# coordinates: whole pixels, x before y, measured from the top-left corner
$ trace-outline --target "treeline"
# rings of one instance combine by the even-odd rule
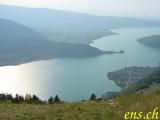
[[[23,104],[21,103],[30,104],[49,104],[60,103],[64,103],[59,97],[57,94],[55,97],[53,97],[52,96],[46,101],[41,100],[38,96],[34,95],[26,94],[25,97],[21,95],[17,94],[14,96],[11,95],[13,94],[6,94],[2,93],[1,95],[0,93],[0,103],[9,102],[17,104]],[[97,99],[96,95],[94,93],[90,96],[89,100],[94,101],[100,100],[101,99]]]
[[[9,102],[19,104],[23,103],[30,104],[49,104],[58,103],[62,102],[58,96],[57,94],[53,99],[52,95],[48,100],[49,101],[45,101],[41,100],[38,96],[34,95],[26,94],[26,96],[24,97],[21,95],[17,94],[14,96],[11,95],[13,94],[0,94],[0,102]]]

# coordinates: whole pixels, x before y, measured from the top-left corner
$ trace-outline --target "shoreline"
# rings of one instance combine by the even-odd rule
[[[120,33],[116,33],[111,31],[112,33],[113,34],[109,34],[99,37],[98,37],[95,39],[89,41],[88,44],[89,45],[90,45],[96,41],[102,38],[111,36],[118,35]]]
[[[66,58],[71,59],[69,58],[78,59],[82,59],[94,57],[104,55],[115,54],[120,53],[118,54],[123,54],[119,51],[102,51],[102,54],[93,56],[81,57],[52,57],[46,58],[32,59],[33,60],[30,59],[15,61],[11,63],[0,63],[0,67],[4,67],[7,66],[5,67],[10,66],[16,66],[29,63],[39,61],[46,61],[56,59],[61,59]]]

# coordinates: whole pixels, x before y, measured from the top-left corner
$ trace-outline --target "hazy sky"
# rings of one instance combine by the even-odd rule
[[[121,16],[125,16],[140,17],[144,17],[148,18],[149,17],[152,19],[156,19],[160,18],[160,0],[0,0],[0,4],[18,5],[22,6],[37,7],[41,7],[57,9],[72,11],[79,12],[96,14],[97,15],[102,15]]]

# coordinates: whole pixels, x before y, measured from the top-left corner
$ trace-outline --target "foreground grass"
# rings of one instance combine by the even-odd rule
[[[96,101],[98,102],[92,101],[86,101],[75,103],[67,104],[67,103],[48,105],[43,105],[23,104],[22,104],[0,103],[0,120],[123,120],[124,114],[129,111],[133,112],[136,111],[141,111],[145,113],[152,111],[155,107],[160,107],[160,91],[159,87],[157,88],[149,90],[151,91],[137,92],[132,94],[128,94],[120,96],[110,100],[102,101]]]
[[[38,105],[20,104],[10,104],[6,103],[0,104],[0,120],[102,120],[107,118],[111,118],[113,116],[117,116],[115,117],[116,119],[114,120],[119,120],[120,118],[119,114],[116,113],[114,108],[110,106],[107,102],[80,102],[82,103],[67,104],[63,104],[45,105]]]

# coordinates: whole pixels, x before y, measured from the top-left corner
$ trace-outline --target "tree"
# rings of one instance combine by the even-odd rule
[[[41,103],[41,100],[39,99],[40,98],[35,95],[33,95],[32,98],[32,103],[37,103],[35,104]]]
[[[25,99],[26,104],[27,103],[31,103],[32,96],[30,94],[26,94]]]
[[[57,94],[54,99],[55,104],[56,103],[59,103],[60,101],[60,99]]]
[[[53,104],[54,100],[53,102],[53,97],[51,96],[48,100],[49,105],[50,104]]]
[[[15,98],[13,99],[13,103],[22,103],[24,101],[24,97],[20,95],[16,94]]]
[[[40,100],[39,97],[38,97],[35,95],[33,95],[32,100],[35,101],[39,101]]]
[[[9,100],[12,101],[13,100],[13,96],[10,94],[6,94],[5,96],[5,100]]]
[[[5,99],[5,94],[0,94],[0,101],[4,101]]]
[[[94,100],[93,101],[97,99],[95,94],[94,93],[90,96],[90,100]]]

